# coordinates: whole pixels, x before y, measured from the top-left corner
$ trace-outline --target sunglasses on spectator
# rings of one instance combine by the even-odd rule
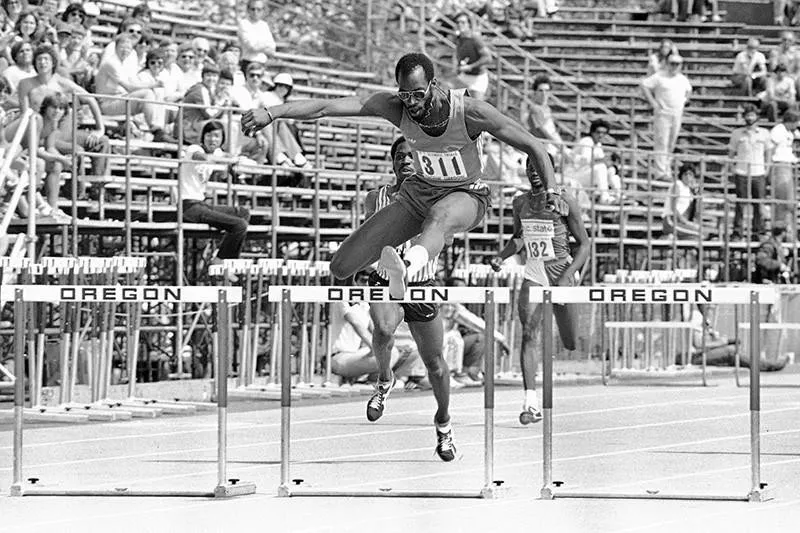
[[[192,54],[182,54],[181,53],[180,58],[185,59],[194,59],[196,55]]]
[[[136,34],[140,35],[142,34],[142,30],[140,29],[129,28],[127,31],[131,34]]]
[[[164,62],[164,60],[160,59],[149,60],[149,64],[163,64]]]
[[[195,51],[199,53],[209,54],[209,49],[199,48],[195,48]]]
[[[261,78],[263,77],[263,73],[257,72],[252,72],[247,75],[250,78]]]
[[[432,79],[428,84],[424,90],[420,89],[405,91],[401,90],[397,92],[397,96],[401,99],[400,100],[405,102],[409,101],[413,98],[417,100],[424,99],[427,94],[431,84]]]

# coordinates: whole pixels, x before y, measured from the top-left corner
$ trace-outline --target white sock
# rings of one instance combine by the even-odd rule
[[[406,251],[404,259],[409,262],[407,269],[407,276],[410,277],[420,271],[429,261],[429,255],[427,249],[420,245],[414,245],[407,251]]]
[[[530,407],[538,409],[538,402],[537,397],[536,390],[527,390],[526,388],[525,393],[524,404],[523,408],[526,409]]]
[[[451,431],[451,424],[449,420],[445,425],[439,425],[437,422],[435,425],[438,431],[442,433],[447,433]]]

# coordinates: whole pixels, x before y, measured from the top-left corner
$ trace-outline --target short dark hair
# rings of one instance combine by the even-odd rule
[[[42,44],[37,47],[34,51],[33,56],[34,68],[38,74],[38,69],[36,66],[36,59],[40,56],[46,54],[50,56],[52,60],[53,66],[53,72],[55,72],[59,65],[59,55],[55,48],[48,44]]]
[[[40,105],[39,112],[40,114],[44,115],[45,111],[50,107],[65,108],[67,107],[67,99],[60,92],[57,92],[46,95],[43,99]]]
[[[435,76],[434,66],[430,58],[426,54],[414,52],[402,56],[396,65],[395,72],[395,80],[398,81],[401,75],[407,75],[417,68],[422,68],[424,72],[427,81],[431,81]]]
[[[589,132],[590,135],[600,128],[604,128],[610,131],[611,128],[609,123],[603,119],[596,119],[591,122]]]
[[[678,179],[681,179],[686,173],[691,172],[696,175],[698,174],[697,170],[697,166],[693,163],[689,162],[684,162],[680,167],[678,173]]]
[[[406,142],[406,138],[403,136],[399,136],[393,143],[390,149],[390,156],[393,161],[395,157],[395,156],[400,145],[404,142]]]
[[[787,232],[787,225],[783,222],[775,222],[771,230],[772,235],[776,237],[782,234],[783,233]]]
[[[534,77],[532,88],[534,91],[538,89],[538,87],[544,84],[551,85],[551,79],[546,75],[542,74]]]
[[[215,131],[222,131],[222,144],[226,143],[225,142],[226,136],[225,128],[221,121],[215,120],[210,120],[205,123],[201,131],[200,144],[204,143],[205,134]]]
[[[18,56],[22,49],[26,45],[33,47],[30,42],[23,41],[19,41],[12,45],[10,50],[11,58],[16,62]]]
[[[800,115],[797,111],[793,109],[788,109],[790,110],[785,111],[782,118],[782,122],[796,122],[800,121]]]
[[[751,103],[748,103],[743,106],[742,114],[743,116],[747,114],[752,112],[757,114],[760,112],[759,111],[755,104]]]
[[[149,64],[153,60],[162,59],[160,60],[165,60],[165,53],[160,49],[152,49],[147,52],[146,57],[146,64]]]
[[[140,15],[151,16],[151,10],[146,2],[134,7],[131,12],[130,16],[133,18],[140,18]]]

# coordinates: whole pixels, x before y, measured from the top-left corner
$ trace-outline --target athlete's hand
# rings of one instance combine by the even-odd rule
[[[242,132],[247,136],[251,137],[258,131],[268,126],[272,121],[272,116],[267,108],[258,108],[245,112],[242,117],[241,124]]]
[[[496,272],[500,272],[502,268],[503,260],[500,256],[496,256],[491,258],[490,263],[489,263],[492,269]]]

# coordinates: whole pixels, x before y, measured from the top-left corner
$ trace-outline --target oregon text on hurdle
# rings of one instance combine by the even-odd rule
[[[696,302],[711,303],[713,298],[713,289],[707,288],[695,288],[691,289],[681,288],[655,288],[651,289],[637,288],[589,288],[589,302],[596,302]]]
[[[388,287],[328,287],[327,296],[329,301],[399,301],[424,302],[429,303],[438,301],[443,302],[449,302],[449,289],[445,288],[429,287],[410,287],[403,298],[393,298],[389,293]]]
[[[167,302],[171,301],[180,302],[182,289],[177,287],[83,287],[79,288],[73,287],[60,287],[60,301],[158,301]]]

